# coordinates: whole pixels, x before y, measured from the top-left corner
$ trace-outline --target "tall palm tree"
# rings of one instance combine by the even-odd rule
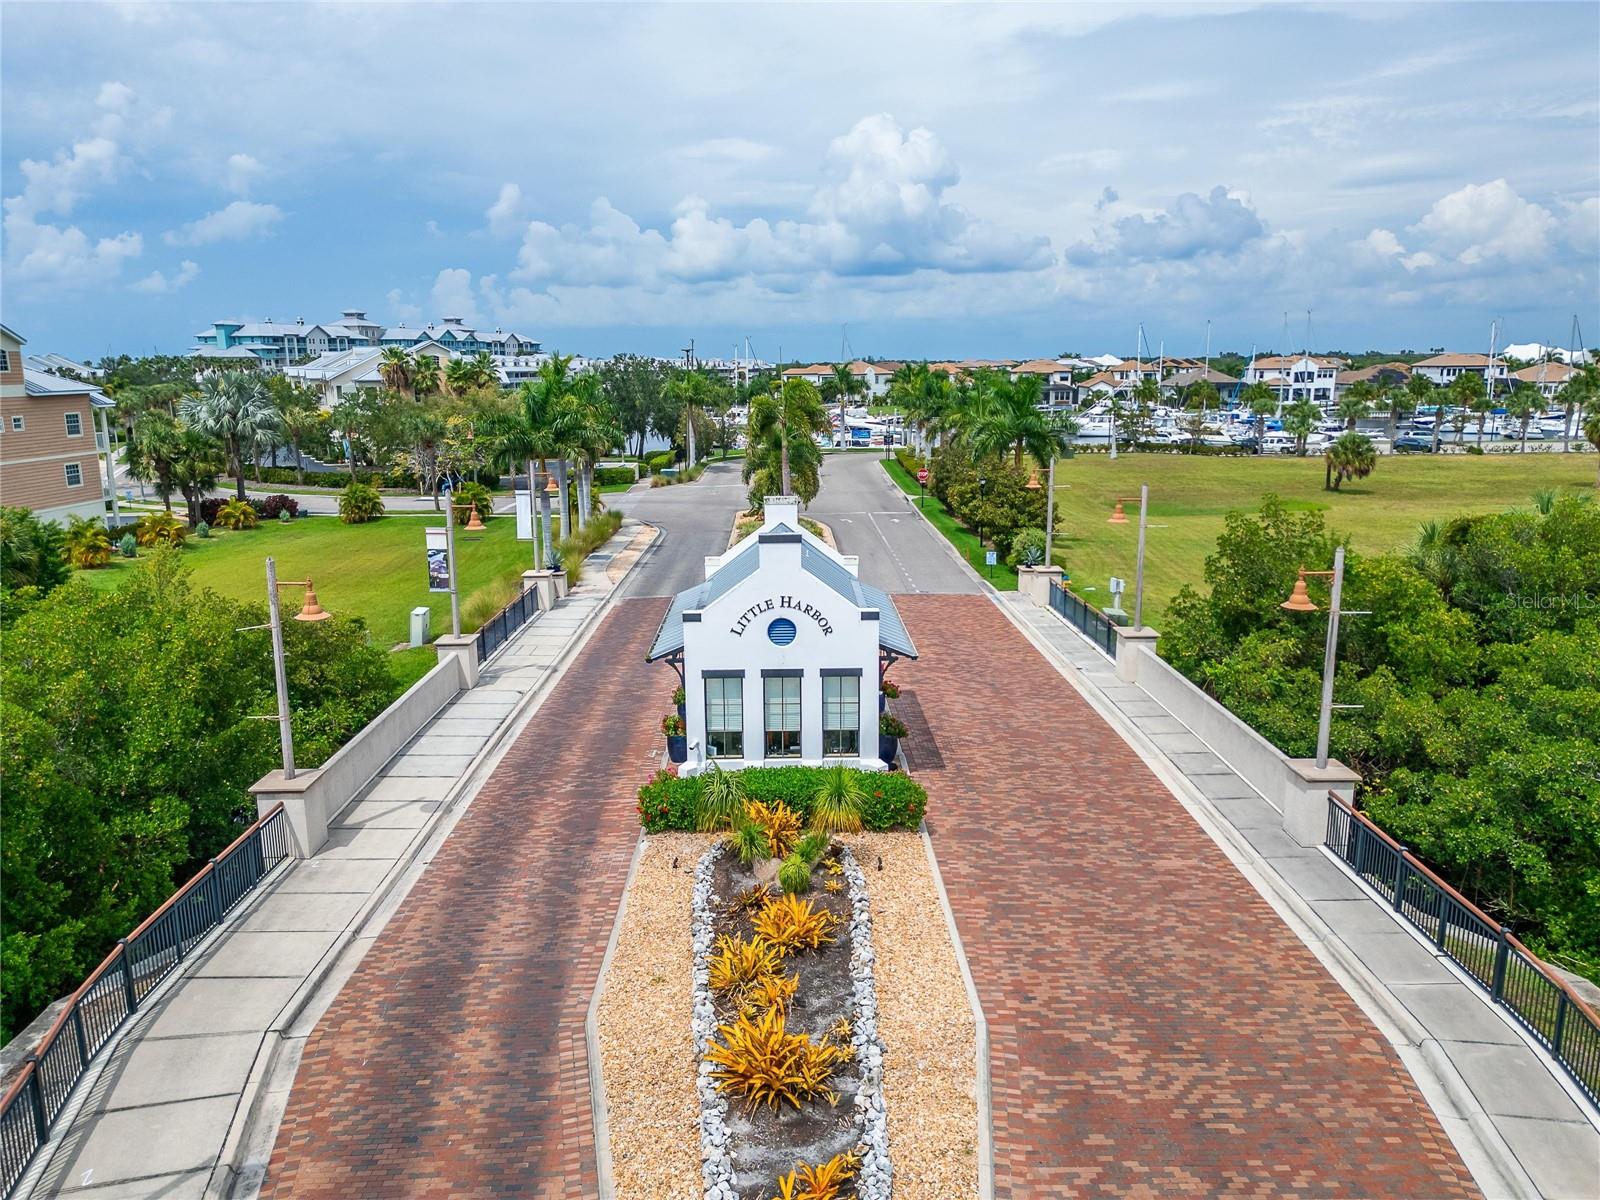
[[[379,364],[379,373],[383,386],[391,390],[414,396],[413,385],[414,364],[411,355],[402,347],[392,346],[384,349],[381,354]]]
[[[1397,434],[1397,426],[1403,415],[1413,409],[1410,395],[1406,389],[1396,386],[1392,384],[1378,384],[1374,404],[1375,410],[1385,412],[1387,419],[1387,434],[1391,447]]]
[[[1478,443],[1481,448],[1486,419],[1494,405],[1482,376],[1470,371],[1464,371],[1448,386],[1452,402],[1461,408],[1478,416],[1477,427]]]
[[[1043,466],[1067,447],[1068,436],[1058,422],[1053,421],[1040,408],[1042,386],[1038,376],[1024,375],[1013,382],[1002,375],[996,385],[994,401],[971,429],[970,446],[974,459],[993,453],[1010,453],[1015,466],[1021,466],[1025,455]]]
[[[592,511],[594,466],[598,459],[623,440],[624,433],[613,409],[603,390],[600,376],[588,372],[573,380],[570,398],[575,410],[569,431],[569,441],[577,455],[577,529],[585,527]]]
[[[482,388],[498,386],[500,381],[499,369],[492,355],[487,351],[480,351],[470,361],[470,374],[472,386]]]
[[[535,524],[534,557],[536,570],[546,567],[553,547],[549,498],[543,485],[548,459],[557,452],[555,409],[561,394],[543,374],[548,362],[541,370],[541,378],[522,384],[515,395],[510,410],[487,415],[476,431],[489,445],[491,459],[498,468],[513,475],[525,467],[530,487],[530,516],[533,503],[539,504],[540,518]],[[564,384],[565,367],[560,368]]]
[[[1443,420],[1442,407],[1438,402],[1438,389],[1427,377],[1418,372],[1413,372],[1408,378],[1404,388],[1412,411],[1416,411],[1425,405],[1433,406],[1433,427],[1432,450],[1436,453],[1439,448]]]
[[[1253,418],[1257,443],[1256,453],[1261,454],[1261,442],[1264,437],[1266,420],[1278,413],[1279,401],[1273,389],[1263,382],[1255,382],[1246,386],[1241,392],[1240,399]]]
[[[431,354],[420,353],[415,356],[411,369],[411,390],[414,397],[420,399],[439,393],[441,389],[441,378],[439,360]]]
[[[1295,452],[1297,456],[1304,456],[1307,441],[1321,415],[1321,409],[1310,400],[1302,398],[1290,402],[1282,409],[1281,420],[1284,431],[1295,438]]]
[[[1504,402],[1507,415],[1519,421],[1519,453],[1526,453],[1526,447],[1528,426],[1533,415],[1542,410],[1543,404],[1542,396],[1534,385],[1518,379]]]
[[[675,402],[682,414],[681,419],[685,450],[685,469],[692,468],[697,461],[698,451],[695,419],[697,412],[703,408],[711,394],[710,381],[706,375],[697,369],[685,367],[677,371],[665,388],[666,395]]]
[[[1345,422],[1346,432],[1354,432],[1358,421],[1368,416],[1372,412],[1377,396],[1377,389],[1369,380],[1360,380],[1349,387],[1339,396],[1334,406],[1336,415]]]
[[[784,381],[779,389],[752,402],[749,416],[747,449],[743,477],[749,486],[751,506],[756,507],[769,494],[795,495],[808,504],[819,491],[821,454],[815,436],[827,432],[830,424],[818,390],[806,380],[794,378]]]
[[[829,402],[838,402],[838,431],[835,444],[848,444],[845,410],[847,402],[852,397],[863,395],[867,392],[865,381],[851,372],[849,362],[831,366],[831,375],[822,382],[821,393],[822,400]]]
[[[216,438],[224,445],[236,482],[237,499],[245,500],[243,457],[247,448],[253,453],[282,435],[282,424],[269,391],[260,376],[248,371],[225,371],[209,374],[202,380],[198,394],[187,398],[180,404],[180,414],[188,425],[201,434]]]
[[[470,360],[462,359],[452,359],[445,368],[444,375],[445,384],[449,392],[454,395],[460,395],[474,385],[476,373]]]

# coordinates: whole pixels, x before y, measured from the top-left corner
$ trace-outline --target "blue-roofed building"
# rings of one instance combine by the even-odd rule
[[[686,748],[679,772],[694,775],[714,763],[729,770],[754,765],[845,765],[880,771],[888,765],[879,755],[879,686],[883,671],[896,659],[917,657],[915,646],[890,596],[860,580],[855,557],[842,555],[800,527],[798,498],[767,497],[761,527],[721,555],[706,558],[706,580],[674,597],[654,639],[647,659],[671,663],[685,687]]]
[[[226,320],[214,322],[212,328],[198,332],[190,353],[197,358],[263,366],[280,372],[290,365],[327,355],[363,349],[395,346],[405,348],[436,342],[454,354],[471,356],[484,351],[496,357],[518,358],[540,353],[539,341],[499,329],[484,332],[467,325],[458,316],[411,329],[403,325],[388,329],[368,318],[364,310],[344,310],[338,320],[309,324],[301,317],[292,322]]]

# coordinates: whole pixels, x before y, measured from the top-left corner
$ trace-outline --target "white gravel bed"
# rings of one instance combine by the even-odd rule
[[[624,918],[596,1017],[605,1091],[616,1200],[692,1200],[702,1195],[697,1129],[699,1110],[694,1084],[697,1055],[688,1018],[692,1000],[692,946],[690,930],[695,865],[716,838],[702,834],[672,833],[648,836],[627,900]]]
[[[871,903],[879,1034],[885,1047],[883,1089],[894,1167],[893,1200],[954,1200],[978,1195],[975,1028],[963,981],[920,836],[910,832],[860,834],[837,839],[850,847],[863,872]]]

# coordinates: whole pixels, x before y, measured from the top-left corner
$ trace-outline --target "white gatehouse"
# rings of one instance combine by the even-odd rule
[[[879,756],[879,684],[884,670],[897,658],[917,658],[916,650],[888,593],[859,581],[856,557],[841,555],[799,525],[799,500],[791,495],[766,498],[762,526],[721,555],[705,559],[706,581],[675,596],[655,638],[647,660],[667,660],[679,671],[685,689],[687,756],[680,773],[694,775],[713,762],[730,770],[751,765],[846,765],[877,770],[888,766]]]

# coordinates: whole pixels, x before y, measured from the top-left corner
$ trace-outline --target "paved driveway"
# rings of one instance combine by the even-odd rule
[[[1476,1195],[1472,1180],[1405,1068],[1352,1001],[1137,757],[986,597],[905,596],[898,603],[924,658],[894,666],[911,765],[930,792],[929,826],[991,1033],[997,1199],[1081,1196],[1348,1196],[1420,1199]]]
[[[315,1029],[303,1057],[271,1160],[264,1197],[431,1199],[462,1196],[591,1197],[597,1189],[583,1022],[638,834],[635,791],[654,767],[646,755],[660,745],[652,717],[670,703],[671,676],[642,660],[664,607],[659,600],[618,602],[520,735]]]

